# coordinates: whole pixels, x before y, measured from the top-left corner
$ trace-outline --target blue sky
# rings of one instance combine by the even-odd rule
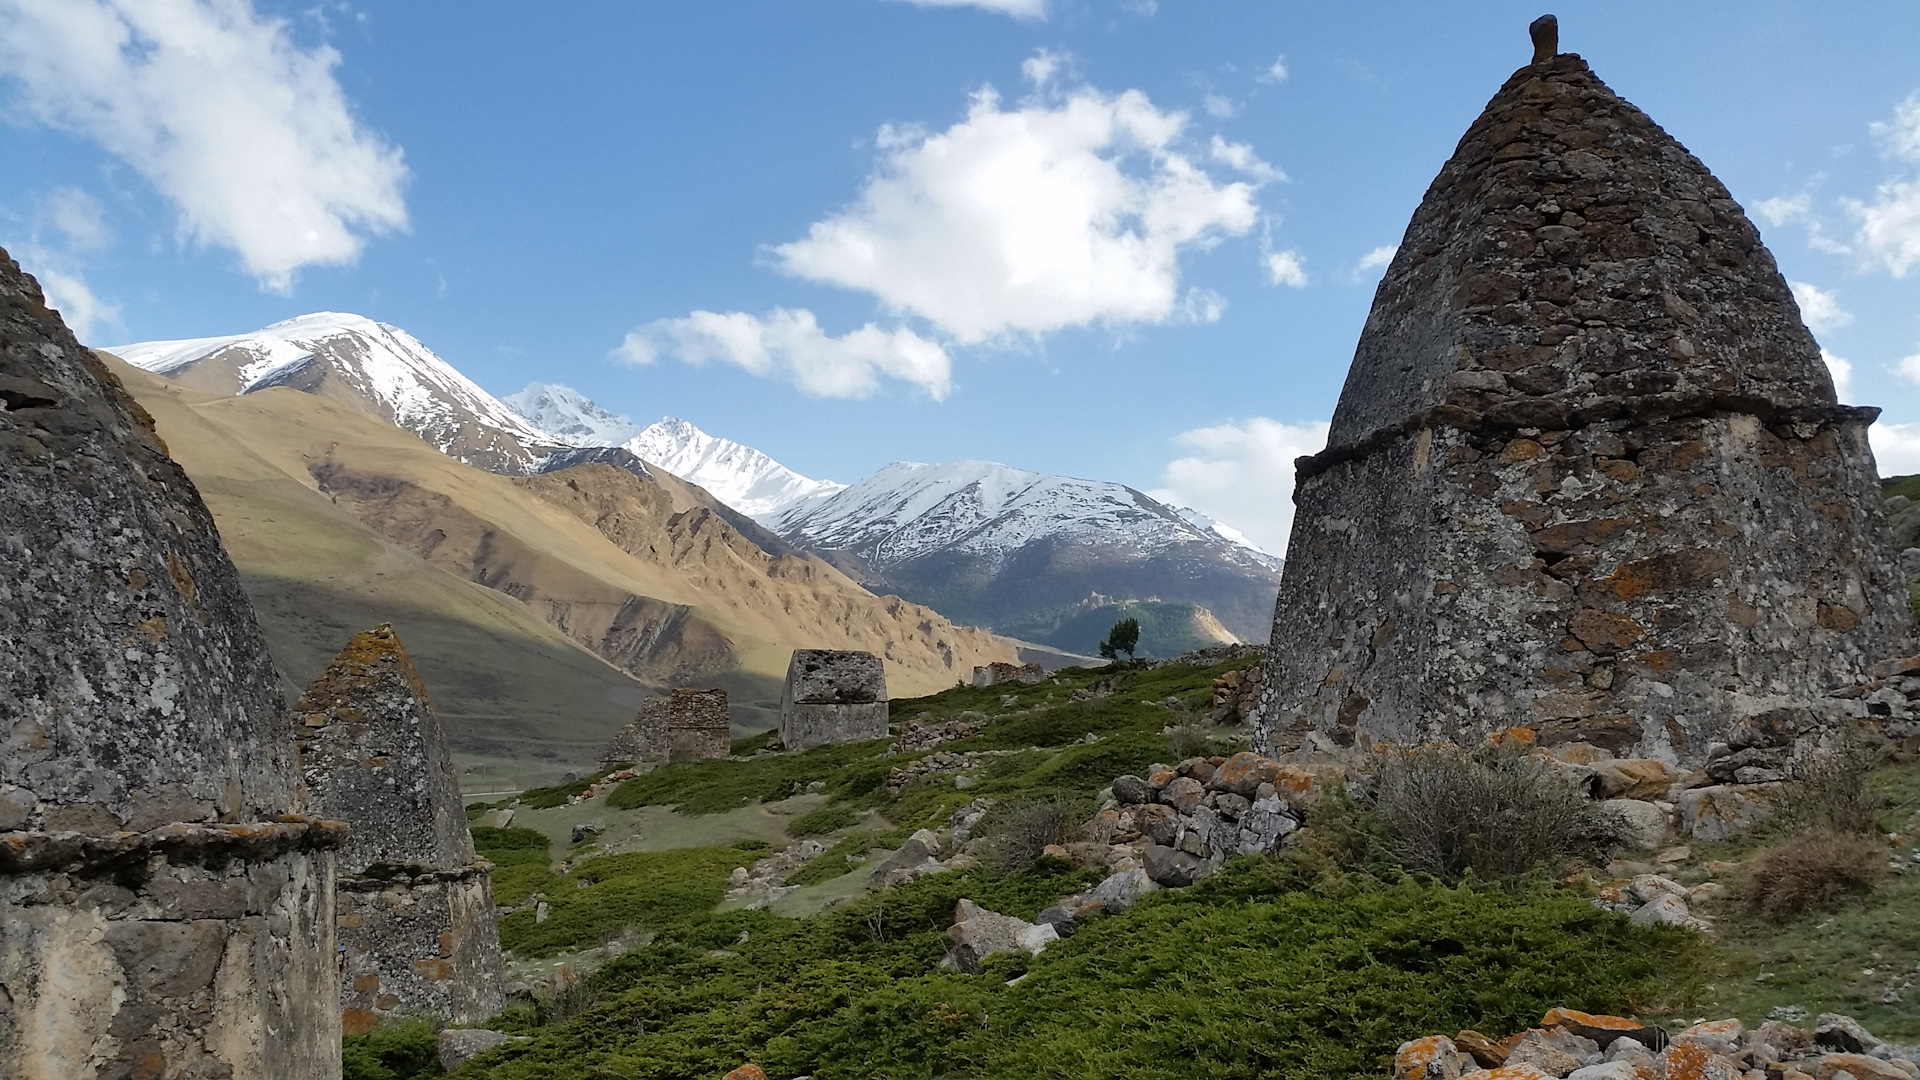
[[[1312,4],[1194,0],[805,0],[534,4],[277,2],[273,0],[0,0],[0,242],[37,274],[87,339],[99,343],[241,332],[315,309],[354,311],[407,329],[496,394],[535,380],[564,382],[643,422],[668,413],[763,449],[799,471],[849,481],[894,459],[975,458],[1122,482],[1200,507],[1277,549],[1285,540],[1292,455],[1309,451],[1336,398],[1379,271],[1430,179],[1502,79],[1527,60],[1534,4]],[[1562,42],[1714,168],[1760,225],[1827,349],[1849,366],[1848,397],[1887,408],[1878,441],[1885,473],[1920,469],[1920,4],[1560,3]]]

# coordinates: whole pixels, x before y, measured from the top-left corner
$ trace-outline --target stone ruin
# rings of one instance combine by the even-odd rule
[[[780,739],[789,750],[887,737],[889,720],[884,667],[880,658],[865,651],[804,649],[793,651],[781,700]]]
[[[333,919],[334,855],[346,827],[308,816],[277,674],[240,579],[193,484],[168,455],[147,415],[46,305],[37,284],[0,250],[0,747],[0,1075],[30,1080],[85,1076],[338,1078],[342,1067]]]
[[[1297,505],[1254,738],[1261,752],[1450,740],[1467,746],[1506,726],[1533,728],[1543,746],[1586,742],[1615,753],[1698,765],[1737,723],[1818,728],[1827,692],[1867,681],[1872,660],[1911,653],[1912,615],[1888,544],[1867,429],[1879,410],[1843,405],[1782,275],[1740,206],[1696,158],[1571,54],[1557,54],[1547,26],[1540,59],[1507,79],[1431,185],[1379,287],[1336,410],[1326,450],[1297,462]]]
[[[1035,662],[1018,665],[1006,662],[993,662],[987,665],[973,667],[971,685],[976,688],[984,688],[1007,683],[1031,685],[1046,681],[1046,673],[1040,664]]]
[[[420,1015],[455,1024],[472,1024],[496,1014],[503,1005],[500,947],[488,863],[476,856],[443,726],[415,669],[392,626],[384,625],[356,635],[295,705],[293,722],[302,772],[317,811],[348,822],[353,832],[338,854],[336,923],[342,967],[339,977],[344,1031],[361,1034],[387,1018]]]
[[[727,691],[723,688],[702,689],[676,688],[670,694],[643,699],[638,715],[612,739],[600,754],[600,763],[607,769],[621,764],[650,761],[675,762],[729,757],[731,750],[731,724]]]

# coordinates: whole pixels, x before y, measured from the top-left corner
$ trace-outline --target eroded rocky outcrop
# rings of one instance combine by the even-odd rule
[[[0,251],[0,831],[0,1074],[31,1079],[97,1075],[333,1078],[341,1069],[333,929],[333,855],[345,827],[307,816],[277,676],[246,595],[199,495],[121,385],[46,306],[38,285]]]

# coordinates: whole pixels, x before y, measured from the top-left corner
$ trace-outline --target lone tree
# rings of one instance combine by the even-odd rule
[[[1133,658],[1140,636],[1140,625],[1136,618],[1129,617],[1118,621],[1111,627],[1105,640],[1098,645],[1099,655],[1107,659],[1117,659],[1120,652],[1125,652],[1129,659]]]

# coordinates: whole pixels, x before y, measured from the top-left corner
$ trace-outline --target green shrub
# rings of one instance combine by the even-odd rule
[[[524,806],[535,809],[551,809],[566,805],[573,797],[583,794],[595,783],[606,776],[605,771],[553,786],[529,789],[516,797],[515,801]]]
[[[791,836],[802,837],[824,834],[854,825],[858,819],[854,810],[846,806],[830,805],[797,816],[790,821],[786,830]]]
[[[1877,752],[1856,739],[1847,738],[1832,746],[1798,758],[1790,764],[1782,818],[1800,828],[1875,837],[1880,834],[1879,818],[1889,807],[1886,799],[1870,787],[1869,776],[1878,758]]]
[[[1547,862],[1573,855],[1603,853],[1618,829],[1588,797],[1541,759],[1513,750],[1490,746],[1469,752],[1443,743],[1379,755],[1368,793],[1372,809],[1379,815],[1396,860],[1409,871],[1455,880],[1469,872],[1481,878],[1515,878]]]
[[[1753,915],[1778,920],[1810,911],[1830,911],[1846,901],[1872,892],[1888,875],[1888,851],[1882,843],[1857,834],[1815,828],[1802,830],[1783,842],[1757,855],[1750,865],[1749,876],[1738,895],[1743,906]]]
[[[884,754],[887,745],[883,740],[816,748],[802,753],[761,754],[742,760],[717,759],[667,764],[621,783],[608,796],[609,807],[626,810],[649,805],[671,805],[684,814],[720,813],[756,803],[777,801],[800,793],[816,780],[830,786],[846,783],[857,766]],[[880,783],[884,785],[885,769],[881,770]]]
[[[1063,845],[1078,839],[1087,810],[1075,801],[1057,797],[1039,797],[1006,802],[993,807],[981,821],[977,832],[989,841],[993,864],[1005,872],[1018,872],[1032,866],[1042,856],[1044,848],[1051,845]]]
[[[1413,1035],[1470,1026],[1497,1034],[1528,1028],[1549,1006],[1646,1013],[1676,1000],[1701,948],[1693,934],[1670,927],[1638,927],[1571,894],[1415,882],[1323,895],[1299,891],[1283,864],[1244,858],[1192,889],[1156,894],[1123,915],[1093,921],[1033,959],[1003,961],[978,978],[939,968],[953,904],[961,897],[1025,918],[1093,877],[1052,867],[1004,877],[980,871],[935,875],[800,921],[746,911],[716,913],[675,927],[653,942],[610,962],[590,979],[598,997],[587,1011],[504,1050],[491,1075],[502,1080],[601,1075],[641,1078],[716,1076],[744,1061],[757,1061],[774,1077],[1005,1078],[1105,1076],[1152,1079],[1376,1076],[1397,1045]],[[1029,974],[1010,988],[1003,978],[1017,968]]]
[[[470,830],[476,849],[494,852],[510,850],[538,850],[543,856],[548,851],[549,840],[546,834],[532,828],[522,827],[499,828],[484,826],[472,826]]]
[[[536,891],[542,892],[548,904],[548,919],[535,923],[536,911],[519,910],[500,919],[499,929],[502,946],[522,956],[535,957],[594,946],[631,930],[656,931],[709,911],[723,898],[727,877],[734,867],[750,863],[767,849],[765,841],[749,841],[725,847],[625,853],[586,859],[565,876],[548,872],[535,889],[528,889],[516,878],[507,882],[514,892],[503,889],[498,872],[495,881],[496,902],[516,905]]]
[[[382,1025],[365,1034],[343,1037],[343,1080],[406,1080],[444,1075],[438,1060],[438,1024],[424,1018],[417,1018]]]

